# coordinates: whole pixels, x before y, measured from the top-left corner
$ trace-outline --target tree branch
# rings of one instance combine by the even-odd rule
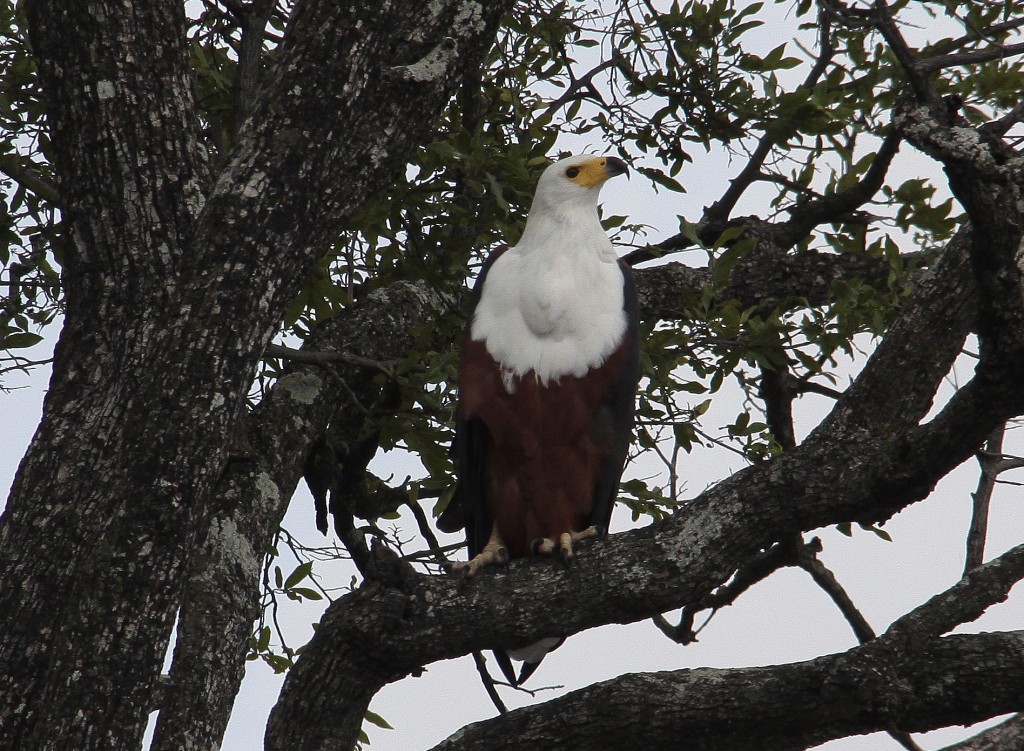
[[[61,202],[59,190],[55,184],[40,174],[36,168],[25,165],[20,157],[8,156],[0,159],[0,172],[15,180],[18,184],[54,205],[59,206]]]
[[[321,351],[308,350],[305,346],[299,349],[271,343],[266,346],[265,354],[270,357],[276,357],[296,362],[316,364],[322,365],[339,362],[360,367],[373,369],[389,373],[391,369],[401,362],[401,359],[393,359],[386,361],[378,361],[345,352]]]
[[[834,282],[857,279],[878,290],[888,290],[892,268],[887,259],[865,255],[845,254],[839,255],[811,250],[790,254],[772,254],[767,258],[755,253],[749,254],[739,260],[726,287],[715,291],[715,300],[736,299],[744,309],[761,305],[766,301],[801,300],[800,305],[824,306],[831,300]],[[699,298],[704,290],[714,286],[710,268],[698,268],[679,263],[670,263],[634,271],[642,316],[646,320],[678,320],[686,317],[685,304],[687,299]],[[903,255],[908,266],[920,268],[934,261],[934,255],[923,253]]]
[[[981,470],[977,488],[972,495],[972,517],[967,537],[964,575],[983,562],[985,543],[988,530],[988,515],[991,498],[999,473],[993,470],[991,456],[1001,453],[1005,429],[1005,424],[996,429],[987,439],[984,452],[979,452],[978,458]]]
[[[883,139],[864,177],[854,185],[842,191],[798,204],[790,210],[791,218],[779,226],[780,237],[787,238],[779,241],[787,247],[796,243],[815,227],[821,224],[839,220],[860,207],[881,189],[890,166],[898,150],[902,137],[896,130],[890,130]]]
[[[233,92],[234,118],[232,130],[235,134],[241,128],[253,105],[263,56],[264,31],[276,5],[276,0],[255,0],[242,8],[239,3],[233,4],[232,10],[239,19],[241,27],[241,40]]]
[[[942,751],[1003,751],[1007,749],[1020,748],[1024,743],[1024,715],[1018,714],[992,728],[985,730],[974,736],[959,743],[947,747]]]
[[[833,574],[816,556],[812,555],[802,555],[799,564],[811,577],[814,581],[833,601],[852,628],[855,636],[861,645],[874,639],[876,635],[873,629]]]
[[[1005,600],[1011,588],[1024,577],[1024,544],[1015,547],[998,557],[973,569],[951,588],[931,598],[922,605],[895,621],[880,639],[888,645],[905,646],[914,640],[945,634],[957,626],[977,619],[992,605]]]
[[[974,64],[1003,59],[1016,55],[1024,53],[1024,43],[1006,45],[995,45],[989,48],[957,53],[936,56],[919,60],[916,64],[916,68],[923,73],[927,73],[949,67]]]
[[[906,652],[882,652],[867,646],[801,663],[761,668],[719,669],[708,668],[649,674],[632,674],[594,685],[540,705],[515,710],[497,718],[472,724],[435,747],[433,751],[465,751],[491,748],[532,749],[556,746],[561,749],[596,751],[607,749],[676,747],[685,742],[710,751],[745,751],[753,747],[785,751],[797,751],[833,738],[895,728],[906,731],[923,731],[951,724],[967,724],[1018,708],[1024,685],[1024,669],[1019,657],[1024,647],[1024,632],[929,638]],[[565,717],[573,718],[572,733],[565,733]],[[804,707],[807,711],[793,712],[792,707]]]
[[[972,620],[992,604],[1005,598],[1013,584],[1024,576],[1024,544],[979,569],[895,623],[883,636],[850,651],[801,663],[763,668],[685,670],[667,673],[629,675],[588,687],[551,701],[469,726],[436,747],[435,751],[492,748],[535,748],[553,745],[555,737],[561,749],[615,749],[632,746],[671,747],[681,739],[698,740],[704,749],[747,749],[756,736],[758,748],[801,749],[834,738],[883,730],[893,732],[908,748],[916,747],[906,734],[954,724],[967,724],[1017,709],[1024,686],[1024,632],[942,637],[951,627]],[[573,717],[575,732],[566,738],[562,717]],[[623,717],[634,717],[641,706],[645,708],[640,723],[622,722]],[[797,706],[813,707],[813,711],[795,713],[781,709]]]
[[[759,552],[746,561],[739,567],[730,581],[699,600],[684,607],[678,625],[673,626],[659,613],[652,618],[656,626],[670,639],[684,645],[696,641],[696,633],[693,626],[697,614],[708,609],[715,611],[732,604],[751,587],[782,568],[794,565],[805,556],[813,558],[814,554],[821,551],[820,541],[816,538],[806,545],[796,536],[791,536],[786,541],[774,544],[768,550]]]

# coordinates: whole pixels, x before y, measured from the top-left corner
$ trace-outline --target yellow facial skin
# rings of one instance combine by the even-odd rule
[[[624,174],[627,170],[625,165],[620,159],[613,157],[596,157],[594,158],[566,168],[565,174],[568,179],[582,187],[589,188],[596,186],[613,176]]]

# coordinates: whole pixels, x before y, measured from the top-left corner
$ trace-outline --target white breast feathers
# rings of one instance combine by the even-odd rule
[[[566,375],[583,376],[591,368],[599,367],[621,342],[627,326],[623,295],[624,280],[611,244],[603,233],[589,236],[586,242],[552,247],[515,247],[505,252],[490,266],[473,320],[471,334],[474,340],[485,342],[488,351],[501,365],[504,372],[521,376],[532,369],[544,384]]]

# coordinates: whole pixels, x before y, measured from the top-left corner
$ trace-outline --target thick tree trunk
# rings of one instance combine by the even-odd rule
[[[227,461],[227,446],[258,359],[285,307],[342,218],[371,191],[384,186],[428,132],[462,67],[478,65],[509,2],[311,4],[298,7],[280,56],[225,167],[204,195],[206,168],[198,145],[181,5],[131,6],[104,2],[72,4],[39,0],[29,5],[32,41],[42,69],[67,223],[67,313],[41,426],[20,469],[0,529],[0,607],[5,627],[0,649],[0,748],[133,748],[139,744],[197,533],[208,525],[208,498]]]
[[[40,58],[66,216],[66,324],[58,345],[42,422],[16,478],[0,531],[0,610],[5,638],[0,643],[0,744],[7,748],[127,748],[138,743],[176,605],[177,590],[201,496],[219,468],[220,453],[212,449],[238,405],[238,378],[224,379],[224,362],[211,335],[191,333],[175,285],[191,225],[201,204],[201,180],[205,168],[197,147],[182,7],[161,3],[127,13],[119,3],[36,3],[28,5],[33,45]]]
[[[216,747],[222,737],[244,672],[244,659],[261,598],[262,551],[269,550],[301,475],[305,457],[331,421],[355,417],[361,427],[363,410],[374,403],[381,390],[374,380],[377,370],[336,362],[329,370],[316,365],[297,366],[281,377],[245,421],[245,455],[230,464],[215,488],[213,513],[198,552],[191,560],[179,623],[173,661],[153,743],[153,751],[183,751]],[[415,323],[430,319],[450,303],[425,285],[399,283],[377,290],[339,316],[320,326],[303,347],[315,352],[347,352],[371,360],[385,361],[403,358],[412,347]]]

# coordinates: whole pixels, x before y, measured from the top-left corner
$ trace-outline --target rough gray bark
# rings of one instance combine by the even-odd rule
[[[375,371],[339,362],[329,369],[316,365],[296,365],[278,380],[260,403],[244,420],[245,452],[229,464],[214,490],[214,509],[197,554],[191,559],[177,632],[175,651],[152,747],[154,751],[210,748],[220,743],[243,675],[249,638],[259,611],[263,552],[270,547],[302,473],[304,458],[332,421],[361,418],[362,410],[372,406],[381,389],[374,381]],[[373,292],[342,315],[321,325],[303,347],[314,352],[345,350],[369,359],[384,361],[401,358],[413,347],[412,324],[434,317],[448,302],[425,285],[400,283]]]
[[[209,497],[229,458],[228,446],[258,359],[281,314],[342,218],[405,163],[410,150],[423,139],[464,67],[478,65],[509,2],[299,4],[282,49],[224,168],[212,176],[197,142],[182,6],[144,7],[102,2],[75,5],[39,0],[28,5],[33,47],[40,59],[68,231],[66,274],[67,314],[40,427],[18,473],[0,530],[0,602],[5,636],[0,646],[0,746],[7,748],[132,748],[139,744],[196,536],[209,527]]]
[[[1024,632],[933,638],[902,654],[863,647],[801,663],[779,666],[716,670],[709,668],[672,672],[626,675],[582,689],[542,705],[515,710],[492,721],[474,723],[435,747],[433,751],[469,751],[482,748],[527,749],[554,747],[568,751],[614,751],[625,748],[689,748],[722,751],[799,751],[833,738],[897,728],[909,731],[930,729],[937,724],[970,723],[985,717],[990,708],[1015,709],[1024,681],[1019,659],[1024,652]],[[993,669],[1011,666],[997,681],[990,681]],[[573,718],[567,730],[565,718]]]

